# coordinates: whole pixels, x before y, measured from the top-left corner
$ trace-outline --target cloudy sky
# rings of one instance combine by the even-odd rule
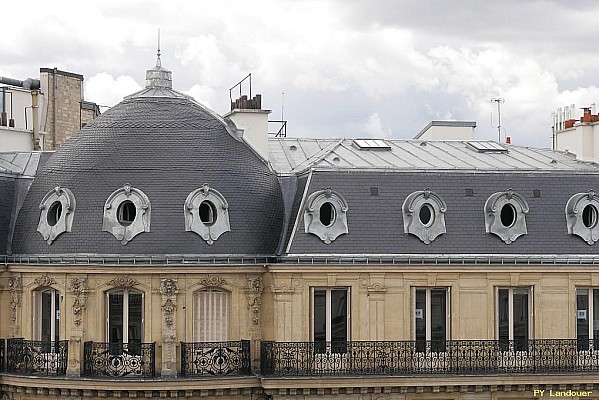
[[[85,99],[109,107],[144,85],[145,70],[155,65],[158,27],[161,32],[162,65],[173,72],[173,87],[192,96],[221,114],[229,110],[229,88],[251,72],[253,93],[263,93],[263,108],[272,109],[271,119],[280,119],[283,105],[289,136],[308,137],[377,137],[412,138],[431,120],[476,120],[476,137],[497,139],[497,106],[490,98],[502,97],[502,125],[514,144],[550,147],[550,115],[557,107],[573,104],[578,108],[599,104],[599,23],[599,3],[589,0],[563,1],[399,0],[343,0],[163,1],[105,0],[95,2],[41,1],[18,2],[10,0],[12,4],[4,11],[2,41],[0,48],[0,75],[21,79],[39,76],[39,67],[53,67],[85,75]]]

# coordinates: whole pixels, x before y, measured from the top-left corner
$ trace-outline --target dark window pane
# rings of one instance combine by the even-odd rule
[[[528,349],[529,329],[529,314],[528,305],[529,295],[527,289],[513,289],[513,333],[515,350],[524,351]]]
[[[142,339],[142,317],[143,313],[142,306],[142,293],[131,293],[130,291],[128,299],[129,300],[128,309],[128,339],[129,343],[141,343]]]
[[[423,352],[426,348],[426,289],[416,289],[416,305],[415,314],[416,344],[416,351]]]
[[[52,341],[51,332],[51,325],[53,316],[52,307],[52,291],[47,290],[41,293],[41,341],[46,342]]]
[[[577,289],[576,304],[576,324],[577,332],[578,350],[588,350],[589,346],[589,298],[589,289]]]
[[[502,350],[507,350],[509,341],[509,289],[498,289],[498,329],[500,345]]]
[[[446,300],[446,289],[431,289],[431,348],[434,351],[445,351],[445,344],[447,327],[446,324],[447,309]]]
[[[110,344],[123,344],[123,291],[119,291],[117,292],[113,292],[109,294],[109,325],[108,329],[109,337],[108,339]]]
[[[326,290],[314,290],[314,296],[313,305],[314,309],[313,334],[315,345],[315,350],[318,352],[324,352],[324,344],[326,341]]]
[[[347,332],[347,290],[343,289],[344,290],[331,290],[331,341],[347,341],[348,337]]]

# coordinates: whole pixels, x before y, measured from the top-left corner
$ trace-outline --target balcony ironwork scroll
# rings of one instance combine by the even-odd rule
[[[187,377],[237,375],[237,376],[250,375],[251,371],[250,342],[247,340],[239,341],[217,342],[203,342],[189,343],[181,342],[181,377]]]
[[[6,372],[22,375],[34,375],[57,376],[66,374],[68,354],[68,341],[37,341],[25,340],[22,338],[13,338],[7,339],[6,348]]]
[[[6,348],[6,343],[5,339],[0,339],[0,372],[5,372],[5,366]]]
[[[599,372],[599,341],[570,339],[534,339],[513,341],[485,340],[416,341],[375,341],[333,342],[278,342],[266,341],[261,343],[261,373],[265,376],[328,376],[385,375],[389,376],[431,374],[483,374],[560,373]]]
[[[155,375],[155,343],[128,343],[122,344],[90,342],[84,343],[84,376],[96,377],[103,376],[123,378],[153,378]]]

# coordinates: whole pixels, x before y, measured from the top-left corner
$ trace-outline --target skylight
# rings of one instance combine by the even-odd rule
[[[353,139],[353,144],[357,147],[362,150],[390,150],[391,148],[384,140],[380,139]]]
[[[507,153],[508,149],[501,144],[497,142],[493,141],[468,141],[467,146],[477,151],[478,152],[485,153],[489,152],[494,153]]]

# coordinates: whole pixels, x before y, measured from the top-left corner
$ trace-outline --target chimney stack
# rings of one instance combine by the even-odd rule
[[[261,107],[261,95],[257,93],[254,97],[250,98],[246,95],[242,95],[237,99],[231,102],[231,111],[223,117],[233,122],[238,129],[243,130],[242,138],[246,143],[260,155],[263,159],[268,160],[268,116],[272,110],[263,110]]]

